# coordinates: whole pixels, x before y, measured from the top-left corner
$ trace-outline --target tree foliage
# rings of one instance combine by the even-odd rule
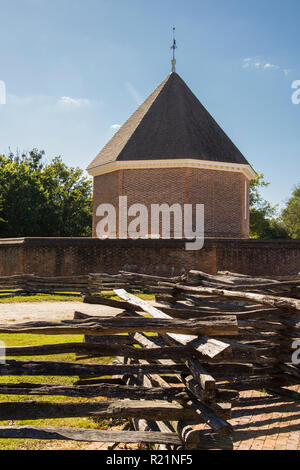
[[[268,186],[270,184],[264,181],[264,174],[261,174],[251,181],[250,188],[250,234],[251,238],[274,239],[283,239],[290,238],[286,228],[279,217],[277,215],[277,207],[272,205],[261,196],[260,189]]]
[[[287,231],[291,238],[298,239],[300,238],[300,184],[297,185],[292,194],[292,196],[287,203],[286,207],[282,213],[282,220],[287,230]]]
[[[92,186],[91,181],[83,175],[83,171],[78,168],[69,167],[63,163],[61,157],[56,157],[49,163],[44,162],[44,152],[34,149],[30,153],[20,155],[11,153],[6,156],[0,154],[0,237],[22,237],[26,236],[33,237],[69,237],[74,236],[82,237],[91,235],[92,207]]]

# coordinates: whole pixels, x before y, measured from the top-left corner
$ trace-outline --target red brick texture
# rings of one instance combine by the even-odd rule
[[[300,241],[294,240],[281,241],[271,240],[267,241],[234,239],[206,239],[204,247],[201,251],[186,251],[184,241],[176,240],[103,240],[88,238],[27,238],[14,240],[0,240],[0,275],[4,276],[19,273],[29,273],[44,276],[62,276],[86,274],[93,272],[101,272],[116,273],[120,270],[128,270],[150,274],[167,275],[179,274],[184,270],[197,269],[213,274],[220,270],[226,270],[253,275],[293,275],[299,273],[300,261]]]
[[[300,450],[300,404],[299,399],[294,401],[283,396],[273,395],[259,391],[246,391],[240,392],[240,400],[233,404],[231,424],[233,428],[233,448],[240,451],[259,450]],[[209,431],[210,427],[206,424],[200,425],[198,430]],[[300,386],[296,386],[288,388],[294,392],[300,392]]]
[[[101,218],[96,217],[96,211],[99,205],[104,203],[108,203],[113,205],[114,207],[118,207],[119,201],[119,172],[113,172],[105,175],[105,179],[102,175],[94,178],[93,208],[93,236],[96,237],[96,225]]]
[[[233,436],[235,450],[300,450],[300,402],[291,400],[286,398],[257,391],[249,391],[240,393],[241,399],[233,408],[233,414],[230,422],[234,429]],[[295,392],[300,392],[300,387],[297,386],[289,388]]]
[[[128,196],[128,206],[138,203],[146,205],[149,215],[151,204],[161,204],[165,203],[169,205],[178,204],[183,208],[183,204],[204,204],[205,216],[205,237],[249,238],[249,184],[247,179],[242,173],[216,170],[209,170],[190,168],[163,168],[159,169],[133,169],[117,171],[103,175],[98,176],[94,178],[94,203],[93,236],[96,237],[96,225],[102,219],[96,216],[96,209],[100,204],[111,203],[118,212],[118,196]],[[174,237],[174,226],[171,226],[171,236]],[[151,233],[150,222],[147,233]],[[193,225],[195,230],[195,219]]]

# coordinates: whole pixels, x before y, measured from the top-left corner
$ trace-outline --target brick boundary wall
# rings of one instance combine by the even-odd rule
[[[167,275],[181,274],[182,270],[199,269],[213,274],[220,270],[226,270],[253,275],[292,275],[300,272],[300,240],[255,240],[207,238],[203,249],[199,251],[185,251],[185,241],[179,240],[109,240],[103,241],[91,238],[23,238],[19,239],[0,239],[0,276],[11,275],[21,273],[35,274],[41,276],[56,276],[79,275],[94,272],[116,273],[122,269],[150,274]]]

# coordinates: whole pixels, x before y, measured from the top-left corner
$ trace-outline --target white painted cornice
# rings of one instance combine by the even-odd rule
[[[250,180],[256,177],[256,173],[250,165],[209,161],[190,159],[171,159],[169,160],[156,160],[134,161],[116,161],[103,165],[87,169],[89,174],[94,177],[120,170],[139,169],[173,168],[194,168],[221,171],[237,172],[242,173]]]

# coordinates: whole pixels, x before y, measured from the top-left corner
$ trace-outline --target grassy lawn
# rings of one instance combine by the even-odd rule
[[[40,302],[64,302],[81,301],[81,297],[72,295],[72,294],[63,296],[58,294],[45,294],[21,295],[13,295],[9,296],[5,294],[0,294],[0,304],[5,303],[17,303]]]
[[[2,421],[0,426],[17,425],[53,426],[62,427],[71,427],[91,429],[106,429],[111,425],[111,421],[105,419],[77,418],[69,418],[67,419],[57,419],[26,421]],[[76,335],[71,335],[51,336],[23,334],[17,335],[1,334],[0,340],[5,342],[6,346],[22,346],[31,345],[52,344],[70,342],[82,342],[84,336]],[[0,377],[0,383],[44,383],[55,385],[71,385],[79,379],[76,377],[10,377]],[[0,402],[41,401],[61,403],[66,402],[74,402],[81,403],[90,401],[84,398],[44,396],[0,395]],[[0,450],[19,450],[26,449],[39,450],[43,448],[49,441],[19,439],[0,439]],[[42,360],[75,362],[75,354],[61,354],[61,355],[25,357],[15,359]],[[79,362],[100,363],[107,364],[111,362],[113,358],[97,358]],[[56,444],[62,445],[62,441],[51,441],[52,446]],[[66,447],[70,449],[70,444],[66,442]],[[73,444],[73,448],[77,447],[77,443]],[[99,396],[98,400],[104,399]],[[93,401],[97,401],[96,397]]]
[[[24,295],[14,295],[8,296],[0,292],[0,304],[5,303],[19,303],[42,302],[81,302],[81,296],[76,296],[71,293],[69,295],[49,294],[34,294],[26,296]],[[140,293],[136,295],[143,300],[154,300],[155,296],[152,294],[144,293]],[[119,298],[111,291],[107,292],[104,292],[103,295],[108,298],[113,298],[111,299],[119,300]]]

